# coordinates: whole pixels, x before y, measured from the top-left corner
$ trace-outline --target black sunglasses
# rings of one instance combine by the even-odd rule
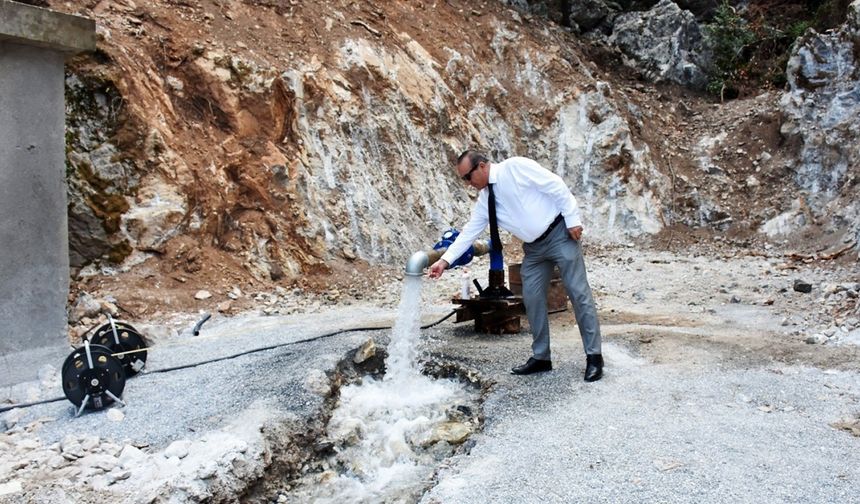
[[[471,178],[473,172],[479,168],[480,164],[480,162],[478,162],[465,174],[461,177],[464,181],[469,182],[470,182]]]

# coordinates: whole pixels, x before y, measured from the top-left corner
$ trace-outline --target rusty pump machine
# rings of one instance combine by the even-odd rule
[[[478,296],[458,297],[452,299],[453,303],[460,305],[456,310],[456,322],[475,320],[475,331],[496,334],[520,332],[520,316],[525,313],[522,297],[507,287],[505,281],[503,253],[499,250],[492,250],[489,240],[478,240],[460,257],[449,265],[449,269],[467,264],[475,257],[489,253],[491,262],[488,277],[488,285],[484,288],[477,279],[473,280],[478,292]],[[432,250],[417,252],[410,257],[406,267],[406,275],[421,276],[425,268],[440,258],[460,233],[455,229],[448,229],[442,236],[441,240],[434,245]],[[519,285],[519,265],[511,265],[510,272],[516,272],[510,283]]]
[[[460,305],[456,310],[456,322],[474,320],[474,327],[477,332],[500,334],[505,333],[510,334],[519,332],[521,327],[521,317],[525,312],[522,297],[514,294],[507,286],[505,282],[504,260],[502,250],[493,250],[490,244],[486,242],[490,257],[490,267],[488,273],[488,285],[483,289],[477,278],[473,280],[479,295],[466,298],[459,297],[452,299],[453,303]]]

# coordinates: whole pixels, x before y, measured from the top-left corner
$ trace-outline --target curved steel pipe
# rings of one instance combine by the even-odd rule
[[[446,251],[448,247],[441,247],[438,249],[433,249],[425,251],[421,251],[415,252],[407,261],[405,271],[406,276],[423,276],[424,269],[439,259]],[[475,257],[486,254],[491,250],[488,241],[478,240],[473,243],[473,254]]]
[[[416,252],[408,259],[405,270],[405,274],[409,276],[423,276],[425,268],[429,266],[433,262],[437,261],[448,248],[441,248],[443,249]]]

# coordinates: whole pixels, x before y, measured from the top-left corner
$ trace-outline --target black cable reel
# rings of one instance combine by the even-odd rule
[[[109,348],[99,345],[92,345],[85,339],[84,346],[75,350],[67,357],[62,369],[63,389],[66,396],[78,409],[75,416],[79,416],[84,409],[100,410],[116,402],[124,404],[120,398],[124,388],[126,379],[122,364],[117,358],[112,355]]]
[[[144,338],[132,325],[115,320],[109,317],[109,322],[98,328],[89,338],[84,340],[84,345],[74,350],[66,359],[61,369],[62,385],[65,397],[77,407],[76,416],[80,415],[84,409],[101,410],[115,403],[126,404],[120,399],[127,379],[139,373],[144,366],[147,358],[146,345]]]
[[[130,325],[109,318],[111,330],[107,343],[114,345],[106,346],[91,343],[91,338],[84,339],[84,345],[74,350],[65,360],[61,371],[62,385],[65,397],[76,406],[76,417],[80,415],[84,409],[97,410],[102,409],[116,402],[125,405],[121,398],[127,376],[127,368],[119,358],[125,355],[138,354],[136,358],[125,361],[136,375],[146,360],[146,348],[142,335]],[[256,348],[228,356],[215,358],[203,361],[150,371],[152,374],[179,370],[211,363],[294,344],[314,341],[342,334],[346,332],[377,331],[392,328],[389,326],[375,327],[353,327],[299,340]],[[57,397],[29,403],[5,405],[0,405],[0,413],[21,408],[59,401],[64,397]],[[137,348],[136,350],[114,351],[117,340],[121,341],[132,341],[127,348]],[[432,323],[419,327],[426,329],[437,325],[456,314],[458,310],[453,310],[447,315]],[[194,335],[198,335],[202,325],[211,317],[206,314],[194,327]],[[106,326],[102,326],[96,334],[105,334]],[[135,347],[133,332],[140,340]],[[124,332],[128,335],[124,338],[119,336]]]
[[[109,322],[99,327],[89,339],[90,343],[108,347],[113,355],[119,359],[125,371],[126,377],[135,376],[144,366],[147,358],[146,343],[142,335],[132,325],[119,321],[115,321],[110,317]]]

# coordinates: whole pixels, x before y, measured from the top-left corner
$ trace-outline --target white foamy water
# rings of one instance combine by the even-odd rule
[[[397,318],[392,330],[391,340],[388,349],[389,355],[386,361],[386,374],[384,380],[398,382],[410,375],[419,374],[417,368],[417,360],[420,331],[421,292],[423,278],[416,276],[405,276]]]
[[[462,385],[449,380],[435,380],[421,374],[417,366],[422,278],[406,276],[397,319],[392,331],[385,377],[381,380],[367,379],[361,384],[347,386],[341,389],[340,402],[329,423],[328,438],[335,443],[337,453],[325,462],[323,472],[306,476],[297,491],[290,496],[290,502],[341,503],[380,503],[413,502],[423,493],[433,475],[435,465],[450,454],[451,446],[434,436],[434,428],[449,419],[447,413],[453,406],[472,402]]]

